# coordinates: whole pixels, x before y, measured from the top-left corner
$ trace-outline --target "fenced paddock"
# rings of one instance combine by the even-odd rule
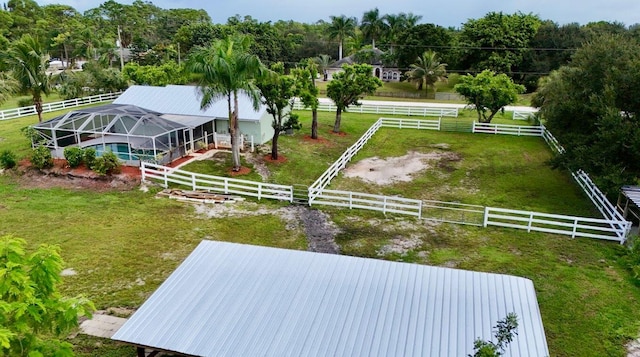
[[[46,113],[70,108],[103,102],[115,100],[122,92],[117,92],[115,93],[109,93],[74,99],[50,103],[43,104],[43,113]],[[34,105],[30,106],[24,107],[0,111],[0,120],[5,120],[18,118],[38,114]]]
[[[441,120],[425,120],[381,118],[370,127],[368,131],[322,174],[309,189],[309,205],[317,204],[379,211],[385,213],[394,213],[412,216],[422,219],[442,222],[480,226],[495,226],[566,235],[619,241],[623,244],[630,230],[630,223],[621,218],[615,208],[583,172],[572,174],[580,186],[606,219],[601,219],[505,209],[439,201],[423,201],[394,196],[387,196],[325,189],[353,157],[381,127],[388,127],[404,129],[418,129],[441,130]],[[564,149],[544,126],[525,126],[477,123],[473,122],[473,133],[542,137],[554,153],[563,153]]]
[[[215,176],[195,173],[144,162],[142,162],[140,167],[143,182],[153,180],[160,184],[166,188],[171,183],[188,187],[192,190],[201,190],[209,192],[216,192],[224,194],[231,194],[254,197],[260,200],[262,198],[293,202],[293,187],[291,186],[273,184]]]

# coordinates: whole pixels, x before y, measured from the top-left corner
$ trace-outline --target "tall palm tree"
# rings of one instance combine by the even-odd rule
[[[378,8],[365,12],[362,19],[361,24],[361,29],[365,37],[372,39],[372,46],[375,50],[376,47],[375,40],[380,38],[384,33],[386,29],[386,24],[382,17],[380,17]]]
[[[327,29],[328,33],[328,37],[331,39],[337,39],[339,42],[339,56],[338,60],[342,59],[343,49],[343,43],[346,38],[354,35],[357,24],[357,19],[353,17],[347,17],[344,15],[339,16],[331,16],[331,23]]]
[[[433,87],[433,94],[435,97],[435,84],[439,81],[446,81],[446,63],[440,63],[438,56],[434,51],[428,50],[423,53],[422,55],[417,58],[417,63],[410,65],[411,69],[405,73],[407,80],[416,84],[419,91],[424,86],[427,97],[429,92],[429,87]]]
[[[23,36],[12,44],[10,48],[4,53],[2,57],[10,70],[14,79],[18,82],[18,92],[31,95],[38,115],[39,122],[42,122],[43,100],[42,95],[50,95],[51,87],[49,79],[46,73],[49,63],[49,56],[40,42],[29,34]]]
[[[408,13],[403,13],[399,14],[404,18],[405,25],[408,29],[409,28],[416,26],[418,22],[422,19],[422,15],[416,15],[410,12]]]
[[[386,39],[390,46],[390,52],[393,53],[395,47],[399,41],[400,35],[406,28],[406,19],[404,14],[388,14],[383,17],[383,20],[386,24],[387,30],[386,35]]]
[[[255,110],[260,107],[260,92],[254,81],[268,71],[258,57],[249,53],[250,38],[246,36],[236,36],[218,40],[209,47],[196,49],[187,62],[187,69],[198,76],[198,87],[202,96],[201,105],[202,109],[208,108],[220,99],[226,99],[228,106],[229,127],[231,138],[233,165],[233,171],[239,171],[241,166],[240,162],[239,145],[238,96],[242,94],[249,97]]]

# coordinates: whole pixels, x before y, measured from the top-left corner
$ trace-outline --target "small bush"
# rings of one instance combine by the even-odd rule
[[[33,106],[34,104],[33,98],[21,98],[23,99],[19,99],[18,102],[17,101],[19,107],[26,107]]]
[[[116,154],[110,151],[103,153],[101,157],[96,158],[92,169],[96,172],[103,175],[110,175],[114,173],[119,173],[121,164]]]
[[[25,137],[32,143],[38,143],[42,141],[43,141],[43,139],[34,128],[30,126],[27,126],[20,129],[20,130]]]
[[[31,160],[31,164],[38,169],[49,168],[53,166],[53,160],[50,149],[43,146],[39,146],[32,150]]]
[[[64,150],[64,156],[68,163],[71,168],[74,168],[79,166],[83,162],[84,158],[84,150],[78,147],[66,147]]]
[[[6,169],[10,169],[16,166],[17,161],[16,156],[12,151],[8,150],[3,150],[5,151],[0,152],[0,168]]]
[[[83,160],[87,167],[91,169],[93,169],[94,163],[95,165],[96,155],[96,150],[93,148],[88,148],[83,150]]]

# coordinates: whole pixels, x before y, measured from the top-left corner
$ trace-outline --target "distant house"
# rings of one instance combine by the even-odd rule
[[[381,50],[376,48],[374,49],[368,49],[362,50],[355,54],[345,57],[340,60],[333,63],[327,68],[327,79],[331,81],[333,75],[341,71],[344,64],[350,65],[356,63],[369,63],[373,68],[373,75],[385,82],[400,82],[402,72],[396,67],[388,67],[384,65],[383,58],[384,52]]]
[[[226,100],[220,100],[204,110],[200,109],[200,98],[198,89],[193,86],[178,86],[173,85],[165,87],[132,86],[111,104],[95,107],[76,109],[45,122],[33,126],[44,145],[52,149],[53,157],[63,157],[64,147],[73,146],[96,149],[98,155],[110,150],[129,165],[135,165],[142,161],[150,161],[165,164],[186,155],[204,145],[216,142],[229,145],[229,137],[228,108]],[[240,132],[245,141],[262,144],[270,140],[273,136],[272,119],[263,105],[255,111],[248,97],[239,98]]]

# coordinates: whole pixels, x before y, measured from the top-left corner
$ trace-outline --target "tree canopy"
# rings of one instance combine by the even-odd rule
[[[341,114],[351,105],[360,105],[359,100],[366,95],[372,94],[383,84],[377,77],[373,76],[373,67],[367,64],[354,64],[352,65],[343,65],[342,70],[334,75],[327,87],[327,95],[335,104],[337,108],[336,113],[336,118],[334,123],[333,132],[337,133],[340,131],[341,119]]]
[[[95,309],[92,303],[83,297],[70,298],[64,297],[58,292],[58,286],[61,281],[61,274],[64,264],[60,256],[60,250],[57,246],[41,245],[35,252],[28,254],[25,250],[26,241],[4,235],[0,240],[0,351],[3,356],[28,356],[33,357],[56,356],[73,356],[72,345],[61,340],[74,328],[78,327],[78,316],[90,316]]]
[[[455,91],[464,97],[469,105],[473,105],[478,114],[478,120],[482,123],[490,123],[496,113],[507,105],[514,103],[518,98],[518,94],[523,93],[525,89],[524,85],[515,84],[512,79],[505,74],[498,74],[489,70],[485,70],[475,76],[471,75],[462,76],[459,83],[455,85]]]
[[[554,162],[557,166],[569,168],[573,170],[582,169],[590,174],[600,189],[611,195],[616,195],[621,186],[627,184],[637,184],[640,177],[640,124],[638,117],[640,110],[640,99],[637,95],[637,89],[640,85],[640,45],[636,41],[625,38],[621,35],[604,35],[595,38],[576,52],[570,65],[563,67],[541,82],[540,88],[533,100],[534,105],[539,106],[541,114],[548,128],[565,148],[566,153],[556,158]]]

